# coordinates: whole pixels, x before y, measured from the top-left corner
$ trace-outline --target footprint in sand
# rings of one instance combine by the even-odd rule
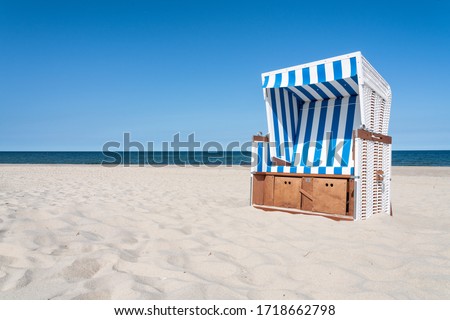
[[[98,272],[101,266],[95,259],[89,259],[78,259],[73,262],[71,266],[67,267],[63,270],[62,275],[64,279],[70,282],[86,279],[89,279],[93,276]]]
[[[32,277],[33,273],[31,270],[27,270],[21,278],[17,281],[16,288],[21,288],[26,286],[33,280]]]

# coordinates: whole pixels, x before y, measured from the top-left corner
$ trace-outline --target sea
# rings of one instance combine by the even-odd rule
[[[221,152],[187,151],[174,152],[170,151],[138,152],[99,152],[87,151],[83,152],[77,151],[49,151],[51,152],[37,151],[28,152],[22,151],[0,151],[0,164],[93,164],[116,165],[207,165],[211,166],[230,165],[250,166],[251,162],[251,153],[238,151]],[[392,158],[392,166],[450,166],[450,150],[422,151],[405,151],[393,151]]]

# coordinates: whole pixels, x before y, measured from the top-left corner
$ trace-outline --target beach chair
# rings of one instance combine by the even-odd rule
[[[269,72],[262,73],[262,84],[268,124],[268,135],[254,135],[252,149],[253,158],[251,167],[252,179],[251,204],[257,208],[326,216],[336,219],[359,220],[379,213],[390,214],[391,156],[392,139],[388,134],[391,99],[391,87],[359,52]]]

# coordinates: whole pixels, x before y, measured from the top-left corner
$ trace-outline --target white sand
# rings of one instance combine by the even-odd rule
[[[107,168],[96,166],[22,166],[2,165],[0,169],[0,299],[278,299],[450,299],[450,168],[394,168],[393,183],[394,217],[379,215],[362,222],[338,222],[320,217],[261,211],[249,206],[249,168],[203,168],[153,167]]]

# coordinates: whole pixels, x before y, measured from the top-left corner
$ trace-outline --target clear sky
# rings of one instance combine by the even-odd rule
[[[0,151],[29,150],[100,150],[107,140],[121,141],[123,132],[130,132],[133,140],[158,142],[172,139],[173,134],[180,132],[182,138],[195,131],[198,141],[214,140],[224,144],[231,141],[247,141],[257,131],[267,132],[260,73],[356,51],[360,51],[391,85],[393,96],[390,133],[394,138],[394,149],[450,149],[450,1],[230,1],[44,1],[0,0]]]

